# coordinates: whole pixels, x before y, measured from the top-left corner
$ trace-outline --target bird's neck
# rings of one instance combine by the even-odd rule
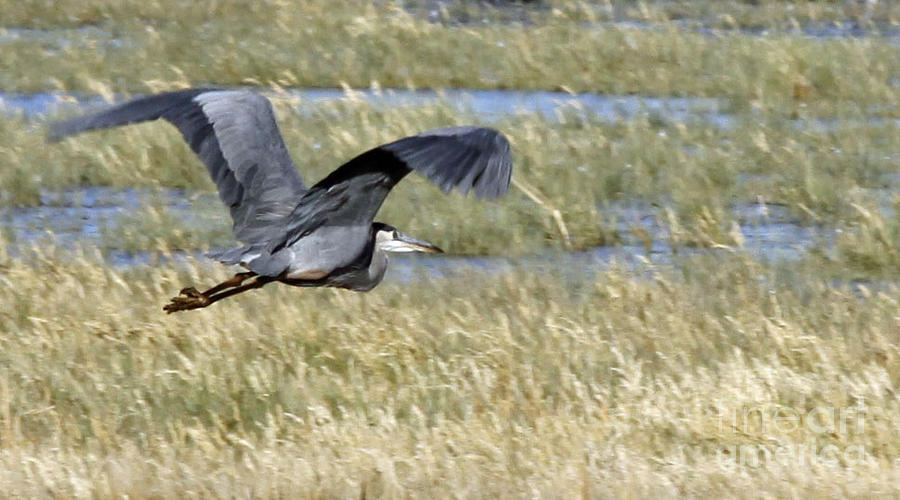
[[[388,265],[388,257],[387,253],[379,249],[376,244],[368,269],[369,277],[372,281],[375,284],[379,283],[383,278]]]

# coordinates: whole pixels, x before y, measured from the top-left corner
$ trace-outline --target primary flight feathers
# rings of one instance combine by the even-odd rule
[[[289,216],[294,230],[309,231],[308,224],[371,221],[390,189],[410,171],[417,171],[446,191],[455,188],[464,193],[473,190],[479,198],[495,198],[508,191],[512,164],[509,143],[503,135],[492,129],[468,126],[444,128],[425,132],[374,148],[350,160],[311,188],[307,187],[284,145],[270,102],[261,95],[245,90],[188,89],[143,97],[91,114],[52,124],[48,135],[53,141],[82,132],[163,118],[176,126],[205,166],[216,184],[221,200],[231,210],[236,238],[246,243],[270,242],[275,233],[283,231]],[[304,210],[302,200],[318,202]]]

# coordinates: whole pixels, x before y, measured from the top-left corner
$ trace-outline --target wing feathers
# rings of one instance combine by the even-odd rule
[[[324,225],[365,225],[371,222],[392,187],[411,171],[418,172],[446,191],[456,188],[464,194],[472,190],[478,198],[495,198],[507,192],[511,176],[512,162],[509,143],[503,135],[493,129],[474,127],[455,127],[433,130],[380,146],[360,155],[341,166],[313,187],[307,190],[285,147],[270,104],[266,98],[251,92],[236,90],[192,89],[142,97],[100,112],[51,125],[49,136],[53,141],[82,132],[163,118],[176,126],[205,166],[217,186],[221,200],[231,210],[236,238],[252,245],[264,245],[270,254]]]
[[[484,198],[495,198],[507,192],[510,180],[512,162],[508,140],[494,129],[472,127],[453,127],[429,131],[384,145],[361,155],[339,168],[331,175],[319,183],[316,187],[330,187],[339,182],[353,182],[364,175],[381,174],[385,197],[390,188],[410,171],[417,171],[428,178],[446,192],[456,188],[464,194],[474,188],[476,196]],[[361,189],[364,183],[357,182],[357,189]],[[381,201],[373,207],[376,212]]]
[[[495,198],[508,191],[512,163],[508,141],[503,135],[492,129],[472,127],[456,127],[435,130],[399,140],[363,153],[338,168],[308,191],[288,218],[289,225],[283,236],[269,244],[268,251],[273,252],[289,245],[323,225],[370,225],[390,190],[409,172],[416,171],[425,176],[445,191],[456,188],[464,193],[473,189],[479,198]]]
[[[230,209],[234,224],[234,233],[238,239],[248,243],[263,241],[283,217],[290,213],[306,189],[301,178],[285,147],[270,104],[266,98],[252,92],[236,90],[190,89],[139,98],[94,114],[80,117],[51,125],[49,136],[52,141],[86,131],[124,125],[163,118],[177,127],[186,141],[204,164],[217,187],[221,200]]]
[[[511,158],[509,144],[503,135],[492,129],[473,127],[454,127],[430,131],[385,145],[380,148],[391,152],[410,169],[420,172],[446,191],[455,187],[465,194],[474,186],[476,196],[483,198],[495,198],[507,192],[511,173]]]

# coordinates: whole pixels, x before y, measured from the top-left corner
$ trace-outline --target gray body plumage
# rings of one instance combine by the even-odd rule
[[[209,254],[225,264],[240,264],[258,275],[299,286],[334,286],[356,290],[369,290],[380,282],[386,270],[390,239],[405,239],[428,251],[437,247],[399,234],[390,226],[372,222],[390,189],[410,171],[417,171],[446,191],[455,188],[465,193],[471,190],[480,198],[495,198],[507,192],[511,174],[510,146],[504,136],[495,130],[476,127],[454,127],[429,131],[374,148],[348,161],[312,187],[307,187],[287,151],[268,99],[246,90],[192,89],[142,97],[94,114],[51,125],[50,138],[56,140],[81,132],[162,118],[176,126],[207,169],[233,219],[233,233],[243,246]]]

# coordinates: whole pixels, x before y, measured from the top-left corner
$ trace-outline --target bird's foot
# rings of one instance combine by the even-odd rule
[[[181,289],[180,295],[172,298],[169,304],[165,305],[163,309],[170,314],[175,312],[201,308],[205,307],[211,303],[209,297],[201,293],[192,287]]]

